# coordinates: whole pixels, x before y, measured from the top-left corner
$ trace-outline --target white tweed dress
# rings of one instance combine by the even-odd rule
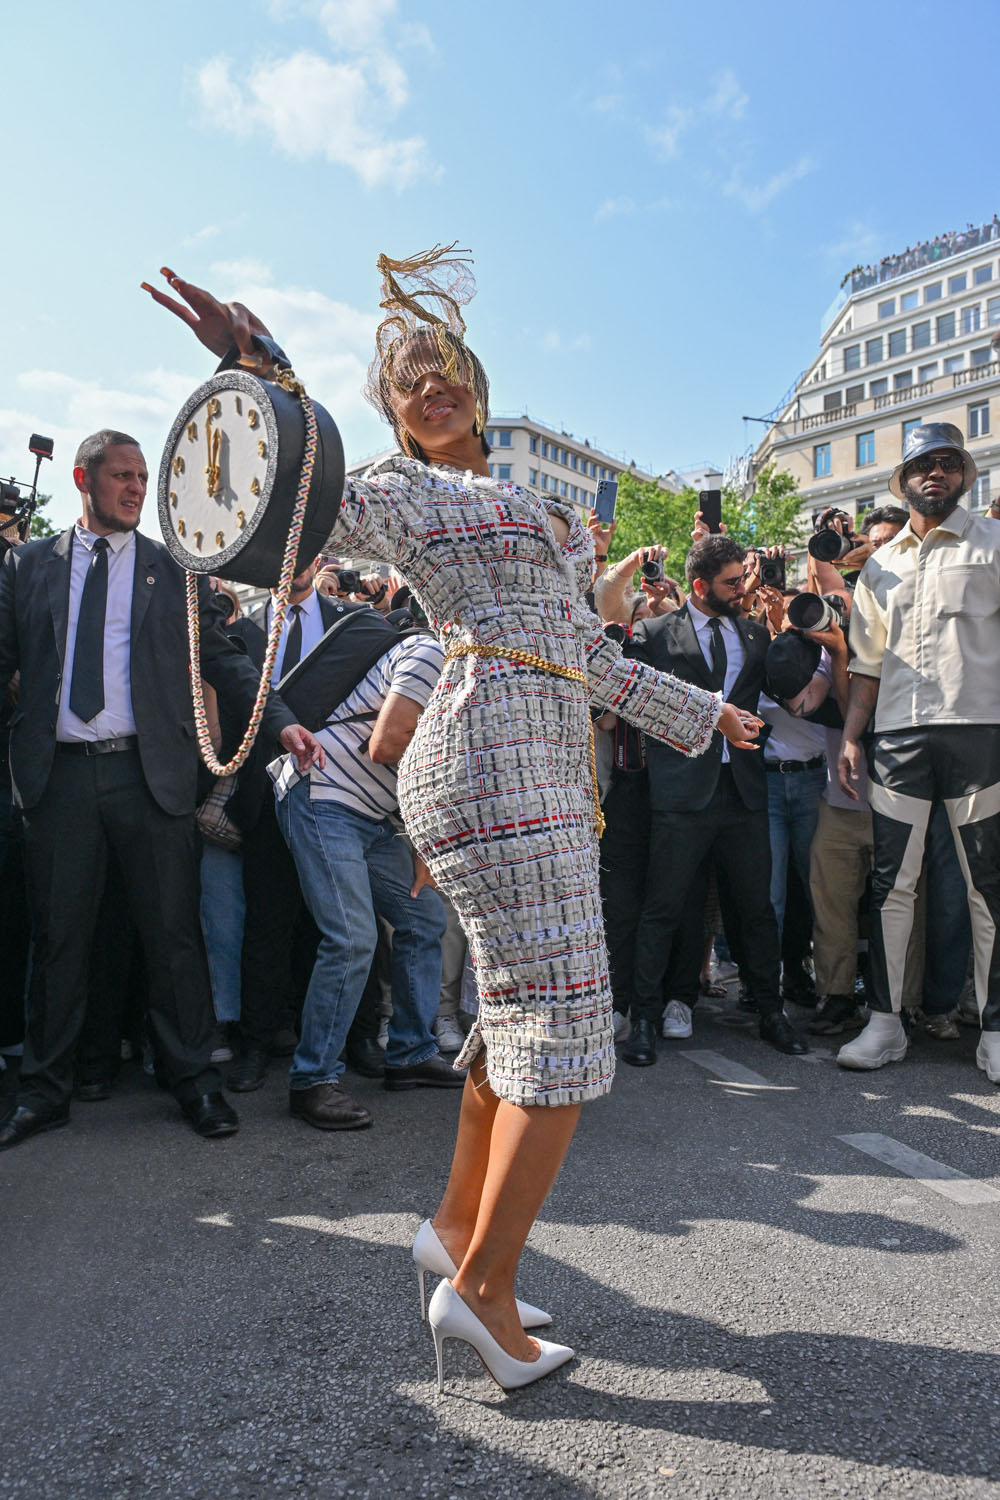
[[[328,547],[383,559],[405,577],[447,650],[475,642],[501,654],[448,660],[399,768],[398,800],[410,837],[459,914],[470,945],[480,999],[479,1016],[457,1066],[466,1066],[484,1045],[489,1083],[498,1097],[520,1105],[575,1103],[605,1094],[614,1076],[612,1010],[598,881],[598,847],[589,754],[589,705],[582,684],[501,657],[508,647],[587,673],[590,704],[614,710],[647,733],[693,755],[707,749],[719,715],[721,698],[624,658],[582,598],[589,585],[592,542],[575,513],[517,486],[397,457],[349,485]],[[570,523],[570,536],[561,549],[548,519],[551,511]]]

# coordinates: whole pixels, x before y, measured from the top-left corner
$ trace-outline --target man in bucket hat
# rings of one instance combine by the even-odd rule
[[[850,694],[838,770],[843,791],[854,798],[861,767],[861,737],[874,713],[875,731],[870,797],[874,818],[874,864],[870,946],[871,1020],[837,1055],[841,1066],[870,1070],[904,1058],[908,1044],[900,1016],[906,951],[929,819],[937,804],[944,804],[967,887],[973,934],[976,992],[982,1028],[976,1063],[994,1083],[1000,1083],[1000,569],[1000,532],[992,520],[972,515],[959,501],[974,485],[977,469],[958,428],[948,423],[926,423],[907,434],[902,460],[888,482],[891,492],[910,506],[909,522],[866,562],[855,591],[850,632],[852,650]]]

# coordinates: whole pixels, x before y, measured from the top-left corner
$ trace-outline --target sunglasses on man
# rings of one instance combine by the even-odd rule
[[[931,453],[915,458],[906,465],[906,475],[914,472],[927,476],[939,467],[946,474],[956,473],[964,469],[964,459],[958,454],[954,453],[936,454]]]

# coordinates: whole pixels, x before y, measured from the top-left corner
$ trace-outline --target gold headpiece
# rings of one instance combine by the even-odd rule
[[[365,395],[372,405],[389,421],[405,451],[410,451],[395,409],[392,392],[407,393],[421,374],[437,371],[450,383],[465,385],[477,398],[475,431],[481,434],[488,417],[488,381],[481,363],[465,342],[466,325],[461,309],[475,295],[475,282],[469,267],[471,259],[468,251],[456,251],[457,241],[445,246],[435,245],[430,251],[397,261],[380,254],[377,264],[382,277],[381,307],[387,314],[376,331],[376,354],[369,369]]]

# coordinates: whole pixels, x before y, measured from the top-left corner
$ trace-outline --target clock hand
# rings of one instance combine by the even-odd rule
[[[210,498],[214,496],[218,486],[220,474],[218,460],[221,443],[221,433],[217,430],[213,430],[210,410],[206,418],[206,434],[208,463],[205,472],[208,477],[208,494]]]

